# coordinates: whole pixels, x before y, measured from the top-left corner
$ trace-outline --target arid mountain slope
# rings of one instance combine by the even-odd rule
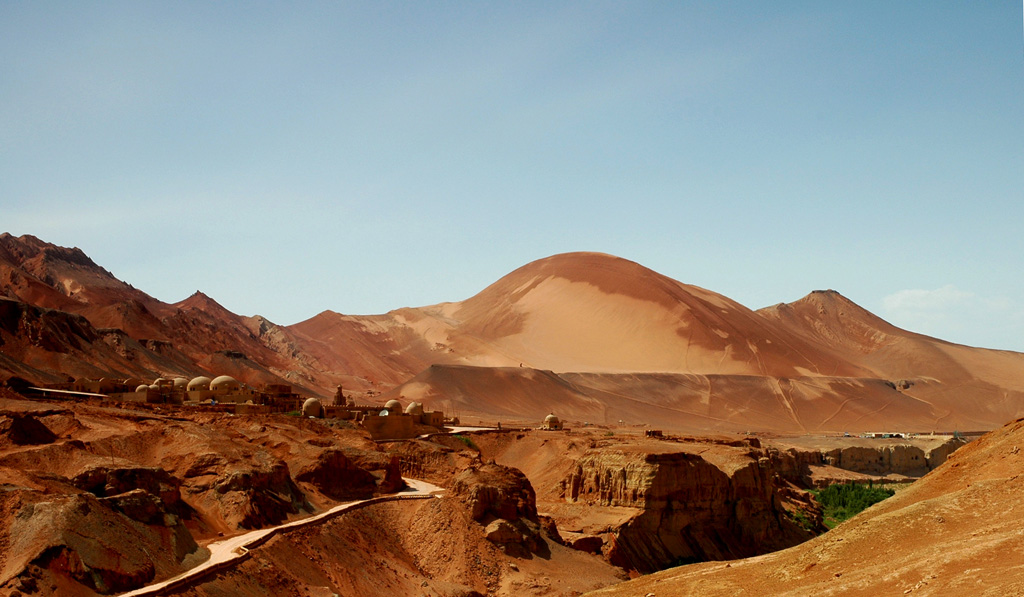
[[[692,595],[1018,595],[1024,593],[1024,538],[1019,530],[1024,526],[1024,510],[1020,506],[1020,496],[1024,488],[1024,420],[1017,420],[952,453],[948,461],[912,486],[811,541],[780,552],[728,563],[705,563],[671,569],[603,590],[594,595],[642,595],[654,593],[660,597]]]
[[[845,361],[854,363],[883,377],[894,378],[932,377],[947,380],[993,377],[993,383],[1011,382],[1019,377],[1013,369],[1022,365],[1021,353],[966,347],[898,328],[869,312],[835,291],[814,291],[794,303],[777,305],[757,311],[766,318],[781,323],[791,332],[815,344],[827,346]]]
[[[167,374],[230,374],[250,384],[285,381],[304,391],[330,397],[339,384],[362,400],[413,380],[394,395],[429,399],[451,408],[499,418],[513,411],[531,421],[555,409],[576,419],[649,422],[668,428],[695,430],[703,424],[719,430],[851,431],[893,426],[920,429],[990,429],[1024,414],[1024,354],[965,347],[898,329],[833,291],[817,291],[798,301],[754,311],[714,292],[677,282],[630,261],[598,253],[570,253],[542,259],[519,268],[465,301],[396,310],[382,315],[356,316],[327,311],[292,326],[279,326],[261,316],[236,316],[200,292],[176,304],[165,304],[118,280],[78,250],[56,247],[33,237],[0,235],[0,291],[10,299],[0,331],[4,372],[39,381],[108,374],[149,378]],[[528,378],[511,369],[553,372]],[[554,395],[536,385],[551,382]]]
[[[376,337],[398,338],[403,349],[387,353],[395,363],[418,372],[420,364],[460,364],[482,366],[525,366],[562,372],[661,372],[791,376],[822,373],[820,363],[826,363],[831,375],[863,375],[869,372],[835,357],[828,349],[787,332],[785,327],[713,292],[679,283],[628,260],[597,253],[571,253],[543,259],[519,268],[466,301],[397,311],[372,319],[325,313],[292,327],[304,337],[340,354],[343,346]]]
[[[758,431],[785,433],[859,432],[883,430],[897,424],[900,430],[925,432],[937,429],[984,429],[1012,416],[1018,406],[1007,404],[999,411],[994,405],[982,414],[969,405],[941,408],[910,394],[917,386],[903,390],[891,382],[874,378],[834,377],[805,377],[783,378],[743,375],[557,373],[517,367],[501,368],[434,365],[381,397],[407,403],[414,400],[458,415],[491,423],[536,425],[546,413],[553,412],[570,423],[640,425],[686,433]]]
[[[737,431],[753,429],[788,432],[867,431],[894,427],[919,431],[991,429],[1024,413],[1024,354],[961,346],[902,330],[875,316],[834,291],[816,291],[799,301],[755,312],[707,290],[681,284],[631,262],[602,254],[581,253],[553,256],[518,269],[467,301],[402,312],[402,320],[418,322],[402,328],[436,351],[434,365],[386,395],[390,398],[414,400],[482,418],[539,420],[548,410],[570,420],[604,423],[626,422],[691,432],[702,430]]]
[[[249,383],[280,381],[286,376],[293,385],[315,387],[301,360],[286,358],[260,335],[274,327],[270,322],[237,316],[200,292],[176,304],[166,304],[121,281],[96,264],[79,249],[60,248],[29,235],[18,237],[0,233],[0,294],[8,298],[0,307],[0,343],[7,373],[42,383],[80,377],[134,377],[149,379],[162,375],[229,374]]]
[[[17,238],[4,232],[0,237],[0,263],[3,267],[2,283],[4,292],[8,297],[41,307],[73,311],[77,312],[88,307],[105,306],[121,301],[135,300],[148,308],[158,306],[158,301],[118,280],[109,272],[96,264],[80,249],[55,246],[28,234]]]
[[[660,408],[672,407],[700,417],[723,418],[733,430],[737,421],[748,421],[769,429],[850,431],[906,424],[918,429],[990,429],[1024,413],[1024,354],[960,346],[897,328],[833,291],[815,291],[799,301],[754,311],[710,291],[677,282],[627,260],[597,253],[570,253],[539,260],[514,271],[467,301],[396,311],[370,319],[327,312],[293,327],[300,348],[325,364],[367,371],[383,383],[415,378],[393,395],[439,400],[460,410],[498,416],[506,414],[525,385],[500,386],[512,374],[504,369],[522,367],[600,379],[600,394],[576,386],[552,407],[584,421],[595,417],[592,406],[580,408],[580,394],[611,408],[616,401],[633,405],[611,418],[653,420]],[[677,427],[692,428],[667,411],[661,410]],[[540,410],[518,411],[532,419],[545,413]],[[442,375],[429,365],[456,366]],[[489,373],[458,366],[497,368]]]

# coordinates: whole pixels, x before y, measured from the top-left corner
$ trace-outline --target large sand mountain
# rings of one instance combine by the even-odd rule
[[[796,302],[754,311],[713,292],[674,281],[632,262],[602,254],[574,253],[543,259],[520,268],[466,301],[402,313],[406,332],[424,331],[421,337],[439,353],[431,366],[386,396],[421,401],[482,418],[542,417],[544,405],[569,419],[592,422],[646,424],[684,431],[757,429],[787,432],[990,429],[1024,413],[1024,354],[960,346],[897,328],[833,291],[816,291]]]
[[[857,431],[874,428],[991,429],[1024,413],[1024,354],[960,346],[897,328],[833,291],[815,291],[799,301],[754,311],[712,291],[675,281],[628,260],[597,253],[570,253],[539,260],[517,269],[467,300],[359,317],[327,311],[296,325],[280,326],[260,316],[237,316],[200,292],[176,304],[166,304],[116,279],[79,250],[57,247],[30,236],[0,236],[0,290],[7,298],[0,339],[4,341],[0,365],[11,374],[49,382],[59,377],[113,373],[149,377],[166,374],[228,373],[250,383],[282,380],[328,397],[340,383],[349,391],[431,401],[429,406],[500,419],[534,420],[553,410],[569,420],[640,423],[687,430]]]
[[[564,372],[634,373],[701,373],[784,376],[815,375],[827,367],[828,374],[844,376],[871,374],[869,370],[848,362],[826,346],[795,334],[775,320],[763,316],[723,296],[695,286],[682,284],[630,261],[599,253],[570,253],[539,260],[513,271],[468,300],[414,309],[404,309],[373,317],[356,317],[327,312],[292,327],[305,350],[326,358],[347,356],[345,346],[375,344],[390,367],[417,373],[430,364],[474,365],[487,367],[520,366]]]

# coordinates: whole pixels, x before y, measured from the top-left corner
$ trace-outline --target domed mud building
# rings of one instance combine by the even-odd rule
[[[563,424],[559,418],[552,413],[546,416],[541,426],[541,429],[548,430],[563,430]]]

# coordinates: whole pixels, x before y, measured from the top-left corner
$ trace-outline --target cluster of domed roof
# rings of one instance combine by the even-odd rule
[[[323,412],[322,404],[319,399],[310,397],[304,402],[301,409],[302,415],[308,417],[320,417]]]
[[[188,392],[197,391],[209,390],[216,391],[236,391],[241,389],[241,383],[231,376],[222,375],[213,379],[203,376],[197,377],[188,382],[187,389]]]
[[[190,381],[183,377],[178,377],[171,380],[174,389],[183,389],[188,392],[200,391],[229,392],[235,392],[242,389],[242,385],[239,381],[232,377],[227,375],[221,375],[211,380],[208,376],[199,376],[194,378]],[[136,392],[140,392],[150,390],[157,390],[169,380],[162,378],[158,378],[151,384],[141,384],[136,388]]]
[[[385,403],[384,408],[390,414],[398,414],[403,412],[408,415],[424,415],[424,408],[422,404],[418,402],[411,402],[403,409],[402,405],[398,400],[392,399]]]
[[[173,388],[178,389],[186,387],[189,381],[183,377],[177,377],[171,380],[162,377],[157,379],[151,384],[140,384],[135,391],[140,392],[150,390],[157,390],[168,381],[171,381]]]

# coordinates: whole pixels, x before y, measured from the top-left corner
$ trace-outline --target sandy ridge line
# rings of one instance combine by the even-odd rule
[[[164,595],[197,581],[208,574],[230,568],[251,556],[250,551],[262,545],[278,534],[329,520],[346,512],[382,502],[399,500],[440,498],[445,489],[421,480],[405,479],[408,487],[397,494],[382,496],[340,504],[320,514],[269,528],[256,530],[248,533],[209,544],[210,556],[208,560],[198,566],[170,579],[125,593],[121,593],[118,597],[140,597],[150,595]]]

